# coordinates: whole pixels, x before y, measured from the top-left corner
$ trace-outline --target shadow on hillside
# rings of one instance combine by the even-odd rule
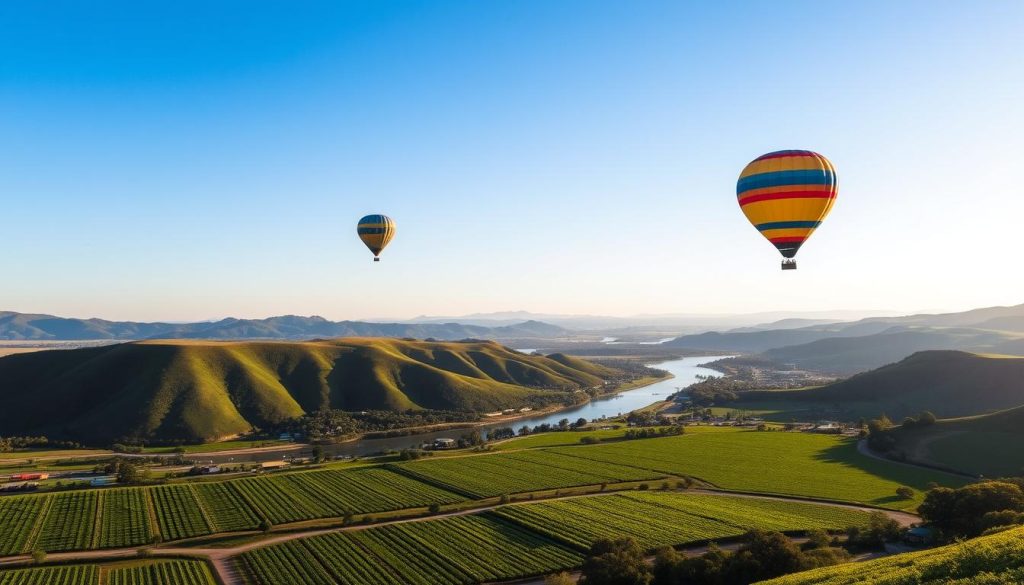
[[[920,467],[916,467],[896,462],[880,460],[858,453],[856,440],[851,439],[842,441],[818,453],[815,458],[820,461],[838,464],[857,469],[886,480],[913,488],[920,491],[926,491],[930,483],[937,483],[941,485],[958,486],[967,483],[967,479],[946,472]],[[876,505],[897,502],[901,498],[893,496],[875,500]]]

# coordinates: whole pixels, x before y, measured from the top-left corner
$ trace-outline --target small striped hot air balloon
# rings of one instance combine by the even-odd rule
[[[796,268],[795,256],[798,250],[820,224],[832,208],[838,193],[838,183],[834,167],[828,159],[817,153],[805,150],[783,150],[762,155],[748,164],[743,170],[737,183],[737,198],[742,211],[755,228],[778,249],[784,258],[782,265],[783,270]]]
[[[379,255],[392,239],[395,233],[395,222],[387,216],[380,214],[372,214],[364,217],[357,223],[357,233],[362,242],[365,244],[374,255],[374,262],[380,261]]]

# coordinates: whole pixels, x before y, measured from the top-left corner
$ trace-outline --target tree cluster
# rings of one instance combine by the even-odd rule
[[[734,552],[723,551],[713,544],[705,554],[689,558],[668,547],[658,549],[653,567],[646,563],[643,549],[632,539],[602,540],[594,544],[583,566],[581,585],[743,585],[799,571],[836,564],[849,559],[849,554],[842,549],[834,546],[835,542],[823,531],[813,532],[807,543],[800,547],[780,532],[752,531],[745,536],[743,545]]]
[[[971,484],[957,489],[938,487],[929,490],[919,510],[921,517],[940,531],[940,540],[975,537],[991,529],[1024,523],[1024,492],[1018,484],[1011,481],[988,481]]]

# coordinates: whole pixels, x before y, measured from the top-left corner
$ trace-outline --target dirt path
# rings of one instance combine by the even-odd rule
[[[956,477],[977,481],[978,477],[968,474],[938,469],[915,464],[910,462],[895,461],[882,456],[874,452],[869,448],[866,440],[862,439],[857,442],[857,449],[860,454],[868,457],[893,464],[900,465],[920,470],[925,470],[940,473],[944,473]]]
[[[190,556],[208,559],[224,585],[238,585],[242,582],[231,559],[248,551],[294,540],[307,538],[335,532],[358,531],[385,525],[428,521],[437,519],[482,513],[508,504],[496,504],[487,506],[427,516],[387,521],[363,525],[314,529],[281,534],[229,548],[163,547],[149,549],[150,556]],[[693,489],[683,493],[795,502],[865,511],[881,511],[904,527],[920,521],[919,517],[909,513],[879,509],[861,505],[830,502],[808,498],[751,494],[705,489]],[[85,562],[111,560],[136,557],[139,553],[140,548],[127,548],[92,551],[54,553],[47,556],[47,561],[81,561]],[[617,492],[598,492],[589,494],[571,495],[537,500],[538,503],[551,501],[609,495]],[[0,567],[23,564],[31,560],[29,555],[0,558]],[[684,554],[697,555],[707,551],[707,544],[680,549]],[[538,585],[543,583],[543,578],[511,582],[526,585]],[[725,549],[738,546],[738,542],[721,546]],[[528,501],[516,505],[529,505]]]

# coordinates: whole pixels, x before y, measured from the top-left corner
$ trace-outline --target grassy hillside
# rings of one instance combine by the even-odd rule
[[[1024,406],[986,415],[940,420],[933,426],[894,431],[892,435],[896,440],[895,450],[904,454],[911,460],[985,477],[1014,476],[1024,474]]]
[[[587,362],[525,355],[492,342],[430,342],[372,338],[358,338],[296,343],[152,341],[95,348],[16,355],[0,359],[0,427],[9,435],[38,434],[102,443],[121,437],[156,439],[212,440],[240,433],[326,407],[352,411],[426,409],[485,411],[534,403],[578,389],[599,385],[616,371]]]
[[[812,570],[762,582],[762,585],[842,585],[860,583],[884,583],[888,585],[927,585],[1008,584],[1024,582],[1024,527],[933,549],[887,557],[880,559]]]
[[[844,410],[874,417],[884,412],[895,420],[928,409],[941,418],[977,415],[1024,405],[1024,358],[975,354],[956,351],[926,351],[917,353],[899,362],[857,375],[842,381],[817,388],[787,391],[759,391],[743,393],[740,402],[780,402],[835,405]]]

